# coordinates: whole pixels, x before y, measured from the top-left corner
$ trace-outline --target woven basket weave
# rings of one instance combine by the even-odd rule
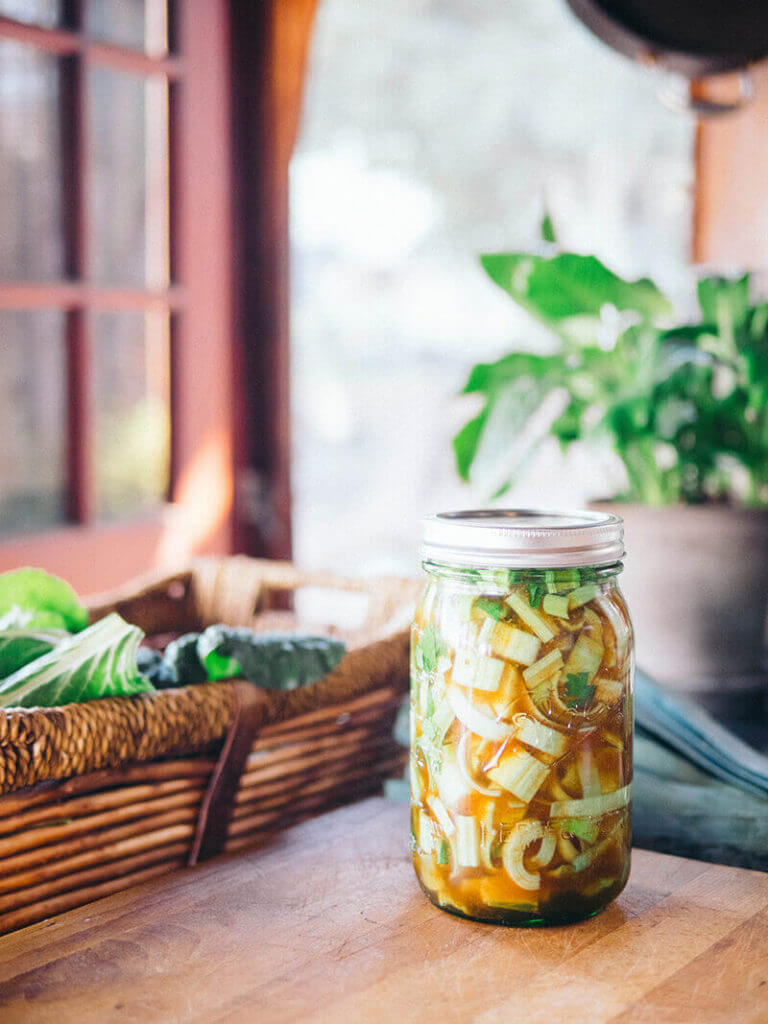
[[[283,597],[306,586],[369,594],[369,612],[363,628],[345,636],[351,649],[337,669],[311,686],[291,691],[261,691],[241,681],[207,684],[126,699],[108,699],[50,709],[0,711],[0,802],[0,934],[225,850],[232,851],[267,840],[275,831],[310,815],[379,789],[384,778],[403,768],[403,752],[392,740],[393,719],[408,682],[408,638],[403,629],[377,640],[398,617],[404,626],[416,590],[412,580],[359,581],[330,575],[301,573],[290,564],[238,558],[200,560],[184,572],[140,583],[91,604],[92,619],[116,610],[157,640],[219,622],[263,628],[297,625]]]

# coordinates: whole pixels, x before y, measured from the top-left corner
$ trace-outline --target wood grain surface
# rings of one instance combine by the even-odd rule
[[[312,820],[283,834],[267,848],[217,860],[113,896],[0,939],[0,1021],[4,1024],[148,1024],[311,1021],[317,1024],[496,1022],[699,1024],[768,1021],[768,875],[636,851],[629,886],[616,903],[595,919],[575,926],[531,931],[465,922],[433,908],[418,888],[408,854],[406,808],[373,798]]]

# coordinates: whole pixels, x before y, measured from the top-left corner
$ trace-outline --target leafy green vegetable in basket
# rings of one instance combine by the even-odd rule
[[[62,629],[76,633],[88,626],[88,613],[75,592],[64,580],[36,568],[23,568],[0,574],[0,616],[4,617],[14,609],[31,616],[23,625],[51,629]]]
[[[0,616],[0,631],[15,629],[23,629],[27,627],[31,624],[33,617],[33,613],[24,611],[17,606],[12,606],[6,613]]]
[[[147,647],[140,647],[137,653],[137,667],[139,672],[146,676],[156,689],[165,689],[176,688],[180,686],[179,680],[175,670],[164,657],[160,651]]]
[[[285,633],[258,633],[248,628],[213,625],[200,634],[188,633],[170,643],[162,658],[155,652],[144,648],[139,651],[139,667],[158,689],[199,684],[203,682],[242,677],[265,688],[288,689],[308,684],[332,671],[345,655],[345,644],[332,638]]]
[[[70,635],[64,630],[33,628],[4,628],[0,619],[0,679],[5,678],[50,651]]]
[[[174,685],[184,686],[202,683],[208,681],[208,675],[205,667],[202,663],[198,653],[198,641],[201,634],[192,632],[186,634],[171,642],[167,647],[165,653],[165,661],[178,682]]]
[[[258,633],[246,628],[236,628],[217,625],[209,627],[200,637],[197,646],[198,654],[211,679],[227,678],[241,676],[262,687],[276,689],[291,689],[308,684],[332,671],[342,659],[346,649],[343,643],[333,638],[285,633]]]
[[[211,680],[235,678],[243,675],[241,664],[230,654],[235,629],[220,625],[208,628],[199,638],[197,645],[197,652],[207,676]],[[239,643],[249,643],[256,634],[251,630],[242,628],[237,631],[240,635]]]
[[[130,696],[143,692],[154,692],[154,686],[137,670],[136,653],[144,633],[140,629],[127,623],[115,612],[75,635],[67,637],[57,647],[0,681],[0,707],[56,706],[61,704],[105,697]]]

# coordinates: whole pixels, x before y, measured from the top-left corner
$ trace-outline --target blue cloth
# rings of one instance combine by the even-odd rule
[[[637,729],[669,747],[683,758],[719,779],[759,796],[768,796],[768,758],[742,741],[692,700],[671,694],[656,684],[642,671],[637,670],[635,685],[635,721]]]
[[[742,741],[692,700],[668,693],[639,670],[636,675],[633,804],[633,838],[636,846],[720,863],[768,870],[768,758]]]

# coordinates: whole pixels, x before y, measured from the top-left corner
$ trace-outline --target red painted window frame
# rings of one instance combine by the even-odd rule
[[[11,39],[64,58],[62,113],[76,127],[63,157],[65,183],[65,220],[66,278],[52,283],[0,281],[0,309],[57,309],[66,312],[68,473],[67,525],[48,532],[0,540],[0,570],[35,563],[64,576],[85,593],[101,590],[150,569],[174,565],[197,552],[226,552],[233,548],[233,518],[235,410],[242,408],[235,396],[233,310],[233,269],[230,5],[224,0],[185,0],[169,10],[173,54],[157,58],[119,46],[94,41],[82,30],[86,0],[67,4],[69,29],[43,29],[0,16],[0,38]],[[145,75],[165,75],[169,85],[171,287],[161,290],[96,286],[91,280],[85,193],[90,158],[84,85],[87,68],[94,65]],[[92,354],[88,315],[94,310],[151,310],[168,310],[171,326],[171,474],[168,504],[141,520],[104,525],[94,521],[93,473],[90,455],[93,424],[90,378]]]

